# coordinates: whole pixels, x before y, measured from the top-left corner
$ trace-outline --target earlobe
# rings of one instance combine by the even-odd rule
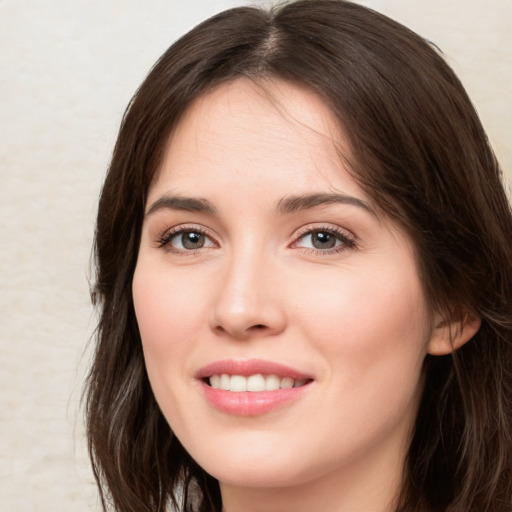
[[[428,353],[432,355],[446,355],[455,351],[471,339],[476,333],[480,327],[482,319],[473,313],[468,312],[460,319],[452,321],[440,318],[434,322],[434,326],[428,347]]]

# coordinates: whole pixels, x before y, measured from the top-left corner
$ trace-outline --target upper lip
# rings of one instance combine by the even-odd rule
[[[289,377],[295,379],[312,379],[311,375],[306,374],[294,368],[275,362],[259,359],[253,359],[249,360],[221,360],[210,363],[200,368],[196,374],[196,378],[203,379],[216,375],[222,374],[248,376],[257,374],[270,375],[276,375],[282,377]]]

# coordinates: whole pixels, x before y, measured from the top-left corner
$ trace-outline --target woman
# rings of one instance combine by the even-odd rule
[[[100,200],[96,237],[97,278],[93,296],[101,310],[96,352],[88,383],[87,408],[89,447],[104,506],[120,512],[177,510],[219,511],[427,512],[512,511],[511,393],[512,216],[500,179],[500,170],[475,112],[459,81],[432,47],[408,29],[364,7],[337,0],[305,0],[267,11],[251,8],[232,9],[205,22],[183,37],[162,56],[134,97],[126,112]]]

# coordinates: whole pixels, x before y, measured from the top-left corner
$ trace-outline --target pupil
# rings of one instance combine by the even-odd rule
[[[201,248],[204,244],[204,235],[200,233],[194,232],[190,232],[182,234],[182,242],[183,246],[187,249],[194,249]]]
[[[312,238],[313,246],[318,249],[333,248],[336,242],[336,238],[329,233],[325,232],[316,232]]]

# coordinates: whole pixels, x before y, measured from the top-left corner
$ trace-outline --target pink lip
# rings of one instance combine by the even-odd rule
[[[254,374],[275,375],[283,377],[289,377],[295,379],[308,379],[313,378],[293,368],[280,364],[268,361],[257,359],[243,361],[229,360],[216,361],[201,368],[196,374],[196,378],[203,379],[218,374],[223,374],[249,376]]]
[[[301,387],[258,392],[234,392],[212,388],[205,380],[212,375],[224,374],[248,376],[253,374],[276,375],[283,377],[290,377],[294,379],[311,379],[311,377],[295,369],[279,364],[262,360],[237,361],[231,360],[225,360],[212,363],[205,366],[198,371],[196,376],[200,381],[201,388],[208,402],[219,411],[229,414],[241,416],[254,416],[264,414],[301,397],[310,387],[311,382]]]

